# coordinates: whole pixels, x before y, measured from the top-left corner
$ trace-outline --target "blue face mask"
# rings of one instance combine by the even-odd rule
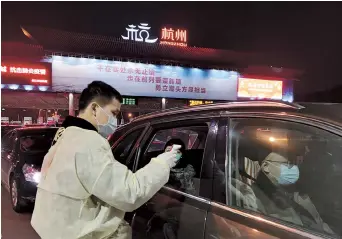
[[[180,160],[182,156],[182,154],[181,153],[177,153],[176,158],[178,160]]]
[[[280,165],[280,169],[281,171],[280,176],[278,179],[278,183],[281,185],[288,185],[296,183],[299,178],[299,170],[298,166],[294,165],[292,167],[288,167],[287,165],[282,164]]]
[[[97,122],[98,126],[98,130],[99,134],[105,138],[106,138],[112,134],[114,133],[117,128],[117,118],[112,115],[108,114],[103,108],[99,106],[100,109],[108,116],[108,120],[106,124],[99,124],[99,123],[96,118],[95,118]]]

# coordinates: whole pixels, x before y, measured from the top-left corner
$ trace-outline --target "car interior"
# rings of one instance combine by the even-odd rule
[[[248,185],[252,185],[257,177],[260,170],[261,163],[272,151],[286,156],[292,164],[297,164],[300,172],[300,176],[297,182],[290,187],[284,188],[290,192],[297,192],[305,198],[310,198],[319,215],[335,234],[341,235],[342,231],[339,225],[342,220],[342,192],[336,187],[336,182],[342,182],[342,163],[341,159],[338,155],[342,150],[342,143],[340,138],[334,135],[324,132],[310,129],[310,127],[305,128],[299,125],[298,129],[292,127],[291,129],[278,127],[267,128],[267,127],[239,125],[235,130],[240,133],[234,135],[232,143],[232,157],[234,166],[233,177],[242,181]],[[239,201],[240,199],[238,195],[234,195],[232,202],[233,205],[242,205]],[[301,214],[303,208],[295,206],[295,210]],[[325,232],[318,229],[312,228],[316,231]],[[303,160],[298,161],[301,156]],[[307,150],[308,146],[310,150]]]
[[[156,131],[154,135],[139,163],[139,168],[144,166],[153,158],[164,152],[164,148],[167,142],[172,139],[181,139],[186,146],[186,150],[184,151],[183,155],[178,164],[175,168],[184,168],[190,165],[194,168],[196,174],[193,179],[195,185],[197,196],[199,192],[199,182],[204,151],[204,148],[208,131],[208,125],[202,125],[200,126],[183,127]]]

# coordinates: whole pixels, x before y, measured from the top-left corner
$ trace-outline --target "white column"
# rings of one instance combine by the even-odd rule
[[[74,97],[73,93],[70,93],[69,96],[69,115],[74,116],[75,116],[74,103]]]
[[[162,110],[165,110],[166,108],[166,99],[164,98],[162,98]]]

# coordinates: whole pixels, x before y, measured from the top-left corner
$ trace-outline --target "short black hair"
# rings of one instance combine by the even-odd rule
[[[117,99],[120,102],[122,102],[122,97],[121,95],[116,89],[109,85],[101,81],[93,81],[83,90],[80,96],[79,101],[79,111],[82,111],[86,109],[89,104],[93,101],[96,101],[101,107],[104,106],[109,103],[113,100],[113,98]]]
[[[180,150],[183,154],[186,149],[185,147],[186,147],[184,142],[182,142],[184,141],[178,138],[172,138],[174,139],[170,139],[165,145],[164,150],[165,152],[165,149],[169,146],[171,146],[175,144],[177,145],[181,145],[182,146]]]

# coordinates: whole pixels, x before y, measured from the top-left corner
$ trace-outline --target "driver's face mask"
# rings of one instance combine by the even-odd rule
[[[275,176],[270,170],[269,173],[272,177],[276,178],[279,185],[289,185],[293,184],[297,182],[299,178],[299,169],[297,165],[293,165],[288,163],[272,162],[269,161],[269,164],[271,164],[275,167],[279,168],[280,170],[280,174],[277,178],[276,174]]]
[[[182,158],[182,153],[177,153],[176,155],[176,159],[179,160]]]
[[[97,119],[95,116],[95,118],[98,126],[98,130],[99,134],[105,138],[106,138],[112,134],[114,133],[117,128],[117,118],[112,115],[113,114],[108,114],[103,108],[99,106],[99,107],[102,111],[102,112],[108,116],[108,120],[106,124],[100,124]]]

